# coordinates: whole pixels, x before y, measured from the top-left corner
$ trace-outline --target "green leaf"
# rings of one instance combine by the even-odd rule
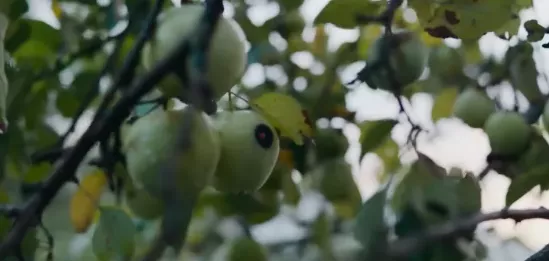
[[[23,43],[27,41],[31,34],[31,28],[29,24],[24,20],[18,20],[15,22],[10,24],[6,33],[5,46],[6,50],[11,53],[16,51]]]
[[[46,178],[50,172],[52,168],[52,164],[45,162],[31,166],[29,170],[25,173],[23,178],[23,182],[32,183],[40,182]]]
[[[80,103],[77,98],[70,90],[66,89],[61,89],[57,94],[56,100],[56,104],[57,108],[61,114],[65,117],[69,117],[74,116],[80,105]]]
[[[92,240],[93,251],[98,260],[103,261],[120,259],[125,260],[132,257],[135,245],[136,229],[132,220],[122,209],[115,207],[99,207],[100,213],[99,221],[93,235]]]
[[[506,196],[506,206],[509,206],[515,202],[537,185],[548,184],[549,182],[549,175],[547,175],[549,172],[549,164],[544,164],[535,167],[513,179],[508,189]]]
[[[311,138],[312,134],[312,128],[310,123],[307,118],[306,111],[302,108],[300,103],[292,96],[275,92],[269,92],[251,101],[250,106],[263,115],[270,124],[281,132],[281,136],[290,138],[298,145],[303,145],[303,136]]]
[[[446,88],[441,91],[436,97],[434,101],[434,104],[432,108],[432,118],[433,122],[437,122],[440,119],[449,117],[452,113],[454,103],[459,93],[458,88]]]
[[[31,35],[30,37],[32,40],[39,41],[44,45],[50,49],[56,51],[58,50],[62,43],[62,37],[60,31],[52,27],[48,24],[42,21],[29,19],[22,20],[29,25],[31,30]]]
[[[466,173],[466,175],[462,178],[459,181],[456,188],[456,193],[459,198],[459,207],[458,207],[460,214],[466,215],[476,213],[481,210],[481,188],[479,183],[476,177],[471,173]]]
[[[381,5],[381,1],[371,2],[373,1],[357,0],[331,0],[324,8],[314,20],[314,25],[320,24],[331,23],[341,28],[350,29],[354,28],[358,26],[357,19],[358,15],[376,15],[380,9]]]
[[[389,177],[388,173],[389,174],[396,170],[400,165],[399,148],[395,141],[391,139],[386,139],[384,143],[377,148],[374,152],[383,161],[384,165],[383,172],[380,178],[380,181],[385,181],[385,178]]]
[[[413,163],[410,168],[402,179],[398,184],[393,195],[391,202],[392,207],[395,212],[400,213],[408,206],[412,198],[424,188],[437,181],[437,176],[433,175],[427,166],[428,161],[423,161],[419,159]]]
[[[386,199],[386,190],[384,189],[375,193],[374,195],[364,202],[356,218],[354,231],[354,236],[362,245],[368,256],[372,255],[375,250],[387,244],[387,236],[388,229],[384,219],[384,211]]]
[[[529,42],[536,42],[541,40],[544,38],[546,29],[537,22],[539,21],[531,19],[533,20],[529,20],[524,23],[524,27],[526,30],[528,34],[527,38]]]
[[[25,19],[24,21],[30,28],[30,34],[27,41],[22,44],[13,55],[16,61],[25,63],[29,63],[29,65],[36,69],[40,69],[43,67],[48,65],[55,57],[62,43],[62,36],[59,30],[57,30],[44,22],[30,19]]]
[[[361,132],[360,138],[361,148],[361,157],[375,149],[384,143],[385,139],[389,138],[393,127],[399,122],[391,119],[385,119],[387,120],[370,121],[359,124]]]

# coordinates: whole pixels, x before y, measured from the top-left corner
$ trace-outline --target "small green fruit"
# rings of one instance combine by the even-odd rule
[[[269,260],[267,251],[262,245],[252,239],[245,237],[234,240],[231,245],[228,254],[227,260],[232,261],[265,261]]]
[[[133,190],[126,190],[125,200],[126,204],[133,214],[138,217],[147,220],[153,220],[159,217],[163,214],[164,210],[164,206],[163,202],[159,199],[152,196],[146,190],[142,189],[135,189]]]
[[[276,163],[279,151],[279,139],[278,135],[274,129],[259,113],[249,110],[240,110],[238,111],[226,111],[220,112],[213,117],[216,128],[219,132],[221,143],[221,157],[216,172],[214,180],[214,187],[220,191],[237,193],[240,192],[250,192],[255,191],[261,188],[269,177]]]
[[[351,166],[346,162],[344,158],[340,157],[340,158],[329,160],[316,167],[313,171],[315,185],[328,201],[334,202],[347,200],[354,192],[358,190],[352,174]]]
[[[347,151],[349,147],[349,143],[347,139],[341,131],[330,128],[328,129],[319,129],[316,133],[314,139],[316,147],[315,148],[316,157],[318,161],[322,161],[339,157],[343,156]]]
[[[462,55],[454,48],[450,47],[446,45],[442,45],[431,50],[428,61],[429,67],[431,72],[436,75],[440,78],[444,80],[454,80],[463,73],[464,60]]]
[[[400,31],[388,36],[384,35],[377,39],[368,50],[367,66],[373,64],[378,63],[384,59],[382,50],[386,47],[389,54],[389,65],[394,73],[394,78],[399,84],[401,88],[414,82],[419,79],[423,72],[427,63],[428,49],[416,33],[409,31]],[[381,68],[372,72],[372,78],[370,82],[373,86],[369,87],[376,88],[392,91],[392,78],[387,68],[379,67]],[[392,45],[387,45],[388,40]]]
[[[496,111],[496,107],[494,102],[483,92],[477,89],[473,88],[466,88],[457,98],[454,104],[453,109],[453,115],[457,118],[461,119],[464,123],[473,128],[482,128],[489,117]]]
[[[489,140],[492,149],[492,153],[507,156],[515,156],[521,153],[526,149],[531,137],[531,129],[527,122],[519,113],[510,111],[500,111],[491,115],[486,122],[484,128]]]
[[[239,80],[245,71],[247,63],[244,35],[238,24],[229,18],[221,17],[216,27],[211,41],[207,59],[208,69],[207,78],[214,94],[214,98],[218,99],[230,90]],[[201,4],[190,4],[179,7],[175,7],[168,10],[159,17],[158,22],[158,26],[153,37],[144,47],[142,53],[142,60],[144,67],[148,70],[152,69],[156,63],[170,54],[185,37],[193,36],[197,27],[205,7]],[[160,83],[159,87],[166,96],[179,98],[185,102],[189,96],[189,89],[182,85],[180,81],[173,75],[169,75],[165,80]],[[193,65],[190,58],[186,64],[181,65],[189,68]]]
[[[161,174],[172,155],[179,133],[182,122],[187,120],[187,115],[192,118],[192,134],[190,145],[178,159],[176,167],[178,172],[175,178],[176,185],[180,192],[195,194],[201,190],[210,183],[220,156],[220,144],[219,137],[207,115],[188,106],[183,109],[166,111],[159,108],[140,118],[125,130],[123,140],[123,150],[126,157],[127,169],[137,188],[143,188],[156,198],[162,198],[163,176]]]

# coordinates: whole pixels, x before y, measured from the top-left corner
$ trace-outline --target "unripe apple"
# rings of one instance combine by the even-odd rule
[[[349,143],[346,137],[340,131],[335,129],[330,128],[328,129],[321,129],[317,130],[314,138],[315,144],[315,151],[316,157],[318,161],[322,161],[339,157],[343,156],[346,152],[349,146]]]
[[[427,62],[428,49],[424,44],[421,39],[416,33],[409,31],[394,32],[391,36],[384,35],[377,39],[368,50],[367,66],[380,62],[385,58],[382,49],[386,47],[389,56],[388,63],[394,74],[392,78],[387,68],[379,67],[372,72],[371,84],[375,86],[369,86],[375,89],[377,88],[392,91],[393,87],[391,83],[393,79],[397,81],[401,88],[412,83],[418,79],[423,72]],[[390,45],[386,44],[390,41]]]
[[[451,81],[454,80],[463,73],[464,60],[462,55],[454,48],[450,47],[446,45],[442,45],[432,49],[429,55],[428,62],[431,73],[438,75],[442,80],[447,80]]]
[[[207,58],[207,79],[213,92],[214,99],[218,99],[226,93],[238,82],[245,71],[247,60],[245,45],[245,36],[238,24],[231,19],[221,16],[218,22],[211,40]],[[187,4],[180,7],[175,7],[168,10],[159,17],[158,24],[153,37],[143,48],[142,57],[143,66],[148,70],[152,69],[157,62],[171,54],[181,41],[185,38],[195,36],[195,30],[205,9],[202,4]],[[181,83],[174,73],[165,78],[158,86],[168,98],[177,97],[186,102],[189,95],[189,88]],[[186,63],[181,65],[182,68],[189,68],[193,65],[189,57]]]
[[[240,192],[250,192],[255,191],[262,187],[270,175],[276,163],[279,151],[279,137],[275,130],[259,113],[249,110],[239,110],[237,111],[226,111],[220,112],[213,117],[216,128],[218,130],[221,143],[221,155],[214,179],[214,187],[220,191],[237,193]]]
[[[134,189],[130,190],[126,190],[125,195],[125,202],[128,207],[134,215],[140,218],[147,220],[153,220],[159,217],[163,214],[164,210],[164,203],[159,199],[150,195],[151,194],[144,189]]]
[[[454,117],[461,119],[464,123],[473,128],[482,128],[487,120],[496,110],[495,104],[485,93],[480,90],[471,87],[464,90],[457,98],[454,104],[453,109],[453,113]]]
[[[320,193],[322,193],[328,201],[337,202],[349,199],[357,188],[356,184],[354,180],[350,164],[347,163],[343,157],[340,157],[335,159],[329,160],[324,162],[313,169],[312,173],[314,181],[315,187],[317,187]]]
[[[519,113],[511,111],[498,111],[491,115],[486,122],[484,128],[489,140],[490,145],[494,154],[508,156],[514,156],[520,154],[526,149],[531,137],[531,130],[530,126],[523,117]]]
[[[250,238],[246,237],[235,239],[235,241],[231,243],[228,254],[227,260],[232,261],[265,261],[269,260],[268,256],[267,251],[262,245]]]
[[[174,182],[178,190],[185,193],[197,193],[210,183],[220,156],[220,143],[218,135],[212,124],[208,115],[188,106],[182,109],[166,111],[159,108],[140,118],[125,130],[123,140],[123,150],[126,157],[127,169],[137,188],[144,188],[152,197],[162,198],[163,182]],[[177,162],[167,162],[173,158],[173,153],[180,131],[181,124],[188,120],[188,116],[193,119],[190,123],[192,127],[191,132],[190,142],[182,154],[177,157]],[[177,173],[174,180],[165,180],[164,171],[166,164],[176,164]]]

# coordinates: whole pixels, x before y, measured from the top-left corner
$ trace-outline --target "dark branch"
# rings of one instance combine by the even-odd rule
[[[416,251],[420,250],[429,245],[429,243],[450,238],[454,238],[462,233],[475,228],[478,224],[486,221],[502,219],[511,219],[518,223],[524,220],[537,218],[544,219],[549,219],[549,210],[544,208],[540,208],[538,209],[516,210],[504,210],[476,215],[470,218],[450,221],[442,225],[433,226],[423,231],[420,235],[403,238],[390,243],[386,252],[387,256],[391,260],[407,256]]]
[[[181,58],[187,56],[188,48],[184,48],[185,44],[182,44],[173,54],[168,56],[155,66],[155,68],[145,75],[129,88],[114,106],[102,116],[96,119],[78,141],[74,147],[68,151],[66,156],[63,156],[51,175],[44,181],[42,189],[28,200],[25,204],[16,222],[10,231],[6,236],[0,246],[0,259],[7,257],[20,244],[27,229],[35,224],[36,217],[40,216],[45,208],[52,200],[65,183],[73,179],[76,170],[88,152],[99,140],[106,139],[112,131],[116,129],[129,115],[132,108],[139,100],[143,96],[147,93],[166,75],[179,64]],[[120,80],[116,82],[124,82]]]
[[[190,79],[190,93],[189,106],[194,106],[184,117],[183,121],[181,125],[172,157],[161,172],[163,191],[163,200],[169,210],[163,217],[161,231],[154,243],[152,248],[145,256],[143,261],[156,260],[162,255],[166,247],[170,246],[178,250],[184,245],[188,228],[192,218],[192,212],[197,199],[196,195],[181,195],[181,191],[174,185],[178,182],[174,182],[177,170],[178,155],[183,155],[185,151],[191,146],[193,109],[197,109],[201,111],[209,107],[209,101],[213,100],[213,94],[207,80],[206,74],[208,67],[207,60],[207,56],[214,30],[224,10],[223,1],[219,0],[207,0],[205,3],[205,10],[200,19],[200,26],[195,30],[196,36],[191,39],[183,39],[179,47],[182,50],[192,50],[194,66],[188,69],[192,72],[190,75],[180,75],[185,72],[179,72],[181,80],[186,79]],[[181,57],[182,61],[187,57]]]

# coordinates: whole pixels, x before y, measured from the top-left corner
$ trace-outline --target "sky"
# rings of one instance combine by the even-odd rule
[[[429,127],[436,137],[427,137],[419,142],[419,147],[422,152],[432,157],[436,162],[445,167],[458,167],[478,173],[484,168],[486,157],[490,150],[486,135],[481,130],[469,128],[456,120],[441,120],[436,125],[431,122],[430,115],[433,102],[431,96],[423,94],[414,96],[406,106],[414,121]],[[398,113],[398,106],[393,96],[385,92],[372,90],[363,85],[354,89],[347,97],[348,108],[357,111],[358,121],[395,117]],[[359,162],[360,146],[358,142],[359,132],[357,126],[336,120],[330,123],[338,127],[344,125],[344,132],[352,144],[345,158],[353,165],[355,178],[365,199],[375,192],[378,187],[376,175],[380,162],[376,157],[369,155]],[[502,238],[516,237],[535,251],[549,242],[549,221],[541,220],[533,220],[525,221],[515,226],[511,220],[486,223],[493,226]],[[490,173],[481,183],[483,194],[483,211],[500,210],[505,204],[505,193],[510,183],[508,179],[495,173]],[[509,43],[490,34],[483,37],[479,43],[483,54],[501,58],[508,47]],[[41,0],[30,0],[31,6],[29,15],[57,27],[57,22],[49,8],[49,1]],[[529,208],[541,206],[549,207],[549,194],[545,193],[539,196],[539,190],[535,189],[518,201],[511,208]],[[326,28],[330,37],[329,47],[336,48],[341,42],[356,40],[359,30],[343,30],[328,24]],[[537,19],[542,26],[549,26],[549,16],[543,15],[542,10],[549,10],[549,0],[533,0],[535,9],[521,13],[521,19]],[[277,4],[268,4],[252,8],[248,14],[254,23],[260,24],[278,13]],[[300,9],[306,21],[310,24],[329,0],[307,0]],[[264,77],[263,71],[251,66],[243,78],[244,82],[250,85],[261,82]],[[547,74],[549,66],[549,51],[542,51],[534,55],[538,68]],[[343,82],[351,81],[364,64],[358,61],[341,72]],[[392,135],[399,145],[405,141],[409,126],[402,124],[396,127]],[[292,56],[293,61],[304,66],[318,67],[310,56],[303,54]],[[503,86],[504,98],[502,102],[504,106],[512,106],[513,100],[509,86]],[[268,223],[256,228],[255,234],[265,234],[261,231],[271,230],[274,224]],[[314,38],[314,29],[307,29],[302,33],[305,40]],[[76,137],[87,129],[87,122],[77,127]],[[295,231],[287,233],[298,233],[295,227],[288,225],[287,229],[278,227],[278,231]],[[271,42],[276,46],[285,45],[280,39],[270,38]],[[549,87],[540,80],[540,87],[544,93],[549,92]],[[56,123],[60,129],[66,128],[67,123],[57,119]],[[459,46],[459,40],[447,40],[446,43],[451,46]],[[405,12],[407,18],[414,19],[415,15],[411,9]],[[232,10],[228,7],[224,15],[231,16]],[[307,213],[308,208],[300,208],[300,212]],[[521,28],[520,36],[524,37],[525,30]],[[549,41],[547,36],[542,43]],[[324,121],[318,124],[329,124]],[[522,106],[526,102],[522,99]],[[284,237],[291,235],[280,235]],[[314,68],[320,70],[324,68]]]

